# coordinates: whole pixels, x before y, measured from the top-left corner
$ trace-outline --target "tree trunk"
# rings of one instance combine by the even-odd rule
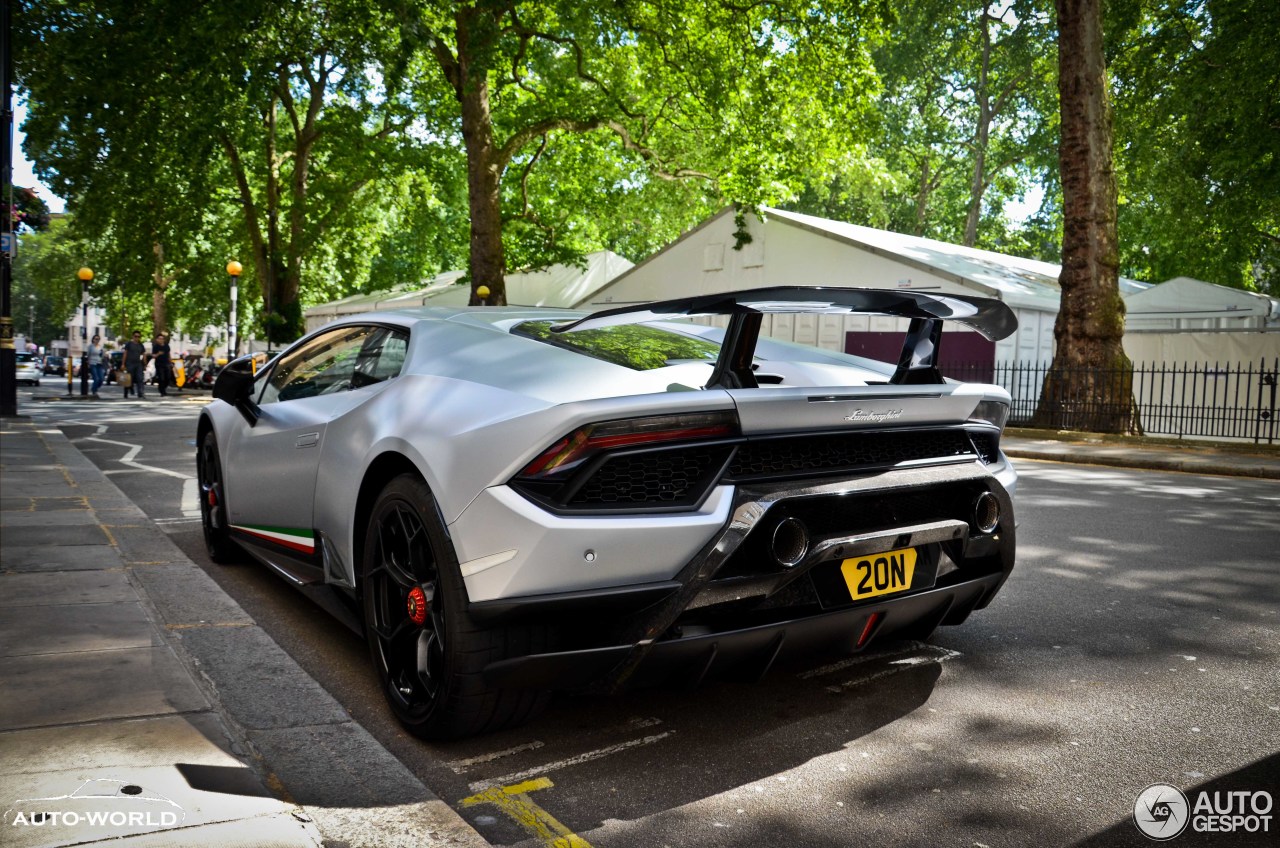
[[[915,222],[914,235],[919,236],[924,236],[929,201],[933,187],[931,179],[931,160],[927,154],[921,158],[920,169],[920,175],[915,205]]]
[[[462,99],[463,135],[468,157],[468,196],[470,215],[470,250],[469,273],[471,285],[471,305],[482,303],[477,291],[482,284],[490,290],[486,305],[505,305],[505,255],[503,246],[500,198],[500,167],[498,163],[489,110],[487,82],[480,80],[464,90]]]
[[[985,6],[982,15],[982,45],[981,64],[975,97],[978,109],[973,145],[974,162],[971,181],[970,196],[963,239],[963,246],[971,247],[975,245],[983,198],[986,187],[986,173],[985,160],[989,143],[990,125],[993,119],[989,89],[992,46],[990,28],[992,19]]]
[[[467,154],[468,194],[470,217],[470,245],[469,272],[471,291],[469,303],[473,305],[506,305],[505,278],[505,256],[502,239],[502,229],[500,184],[503,164],[494,137],[490,105],[486,48],[482,36],[473,32],[476,10],[462,9],[456,15],[457,37],[457,57],[451,68],[447,59],[441,58],[446,76],[452,84],[461,109],[463,139]],[[488,297],[481,299],[477,293],[480,286],[488,287]]]
[[[1045,380],[1035,421],[1042,426],[1105,432],[1127,432],[1134,429],[1131,364],[1123,351],[1124,307],[1118,287],[1117,186],[1112,157],[1112,125],[1103,48],[1101,0],[1056,0],[1060,38],[1059,43],[1061,138],[1059,155],[1064,204],[1063,260],[1060,278],[1061,302],[1055,326],[1056,353]]]
[[[152,245],[155,258],[153,268],[152,335],[163,333],[168,334],[166,290],[173,278],[165,274],[164,250],[162,243],[156,242]]]

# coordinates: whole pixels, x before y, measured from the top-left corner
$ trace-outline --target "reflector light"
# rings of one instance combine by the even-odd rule
[[[969,418],[970,421],[985,423],[993,425],[1002,431],[1007,423],[1010,411],[1008,404],[998,401],[984,400],[979,403]]]
[[[730,411],[719,412],[667,415],[602,422],[582,427],[557,442],[541,454],[520,473],[525,477],[535,477],[563,471],[575,466],[593,454],[605,450],[676,441],[688,441],[738,435],[737,415]]]
[[[415,624],[419,626],[423,625],[426,620],[428,612],[428,602],[424,592],[421,588],[415,586],[410,590],[407,600],[407,611],[409,619]]]
[[[870,615],[858,640],[857,647],[861,648],[866,644],[876,627],[883,614],[879,612],[875,612]]]

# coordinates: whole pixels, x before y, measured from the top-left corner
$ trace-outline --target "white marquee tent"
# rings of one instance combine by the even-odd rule
[[[1280,355],[1280,299],[1258,293],[1220,286],[1187,277],[1177,277],[1127,297],[1125,349],[1131,359],[1139,363],[1201,362],[1206,363],[1251,363],[1261,359],[1274,362]]]
[[[1008,303],[1018,316],[1019,332],[995,345],[994,361],[1047,360],[1053,356],[1053,327],[1059,303],[1058,265],[774,209],[764,209],[764,221],[748,214],[747,228],[751,241],[736,251],[732,210],[727,208],[576,305],[580,308],[601,309],[624,304],[737,289],[790,284],[869,287],[993,297]],[[830,349],[845,350],[849,332],[871,334],[898,332],[906,325],[897,319],[861,316],[766,315],[763,333]],[[1141,291],[1148,285],[1123,278],[1120,285],[1124,294]]]
[[[629,260],[609,251],[599,251],[585,256],[585,267],[569,265],[556,265],[540,270],[507,274],[506,279],[508,303],[513,305],[567,307],[590,297],[617,276],[634,266]],[[424,286],[408,291],[391,291],[353,296],[307,309],[304,314],[308,331],[345,315],[424,305],[441,306],[465,306],[469,298],[469,287],[459,284],[465,271],[449,271],[434,277]]]

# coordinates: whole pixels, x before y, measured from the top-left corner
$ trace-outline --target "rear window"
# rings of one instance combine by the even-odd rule
[[[513,327],[512,333],[578,352],[593,358],[639,371],[650,370],[689,361],[715,362],[719,353],[719,345],[709,341],[642,324],[630,324],[561,333],[551,333],[552,321],[527,321]]]
[[[16,353],[16,361],[19,363],[30,363],[34,362],[34,355],[29,353]]]

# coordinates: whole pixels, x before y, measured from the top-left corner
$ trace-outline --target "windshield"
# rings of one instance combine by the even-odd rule
[[[512,328],[512,333],[578,352],[596,359],[640,371],[651,370],[686,361],[715,362],[720,350],[719,344],[705,339],[688,336],[665,329],[641,324],[629,324],[561,333],[552,333],[550,327],[557,322],[541,320],[524,322]]]

